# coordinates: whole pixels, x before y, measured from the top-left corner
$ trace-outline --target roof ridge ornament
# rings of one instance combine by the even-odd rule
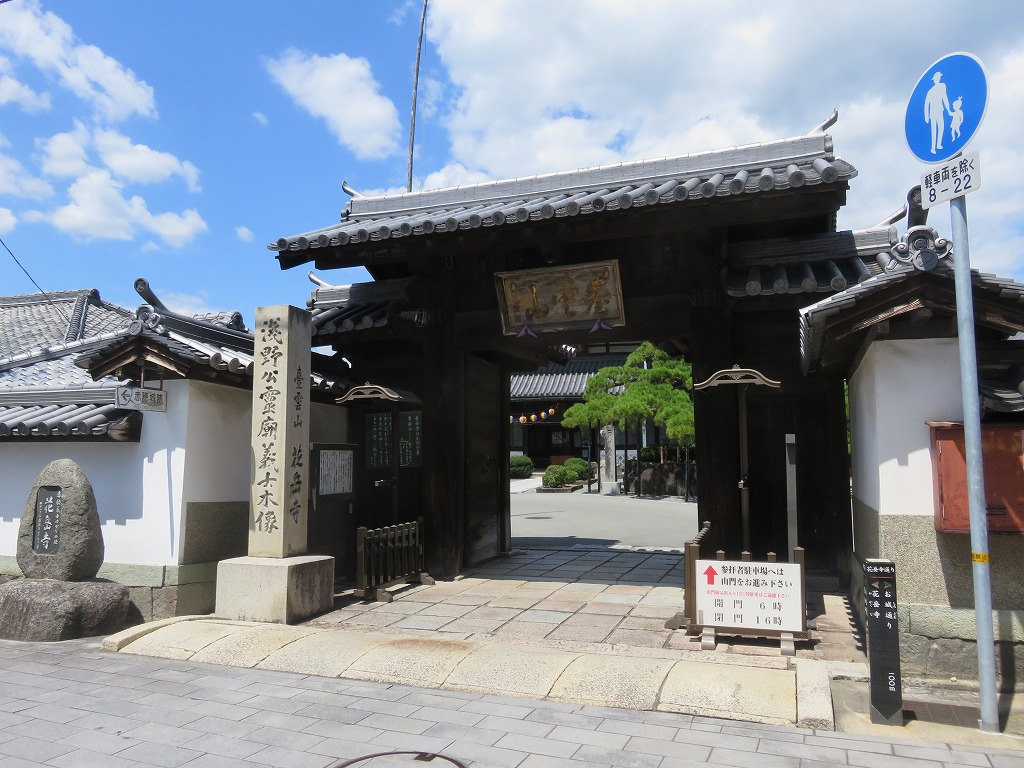
[[[944,238],[939,237],[936,231],[927,225],[920,225],[909,228],[904,234],[900,241],[890,249],[889,255],[901,264],[911,266],[918,271],[930,271],[937,265],[940,259],[950,255],[951,242]]]
[[[832,112],[821,122],[808,131],[806,135],[811,135],[823,133],[837,122],[839,114],[838,112],[838,108],[834,108]]]

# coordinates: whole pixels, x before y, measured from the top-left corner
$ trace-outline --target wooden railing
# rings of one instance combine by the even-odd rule
[[[424,555],[422,518],[415,521],[374,529],[359,527],[356,532],[356,595],[379,601],[390,602],[392,598],[386,588],[400,583],[418,581],[423,584],[434,584],[434,580],[426,573]]]

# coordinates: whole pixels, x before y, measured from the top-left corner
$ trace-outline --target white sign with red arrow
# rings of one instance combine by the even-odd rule
[[[795,563],[748,562],[738,561],[696,560],[696,623],[703,626],[765,631],[800,632],[805,631],[805,610],[800,565]]]

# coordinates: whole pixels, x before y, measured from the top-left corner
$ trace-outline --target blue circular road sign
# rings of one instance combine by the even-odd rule
[[[988,91],[987,79],[981,61],[970,53],[952,53],[938,60],[927,69],[916,85],[908,101],[905,119],[905,136],[911,152],[919,159],[927,163],[941,163],[951,158],[964,149],[982,122],[987,107]]]

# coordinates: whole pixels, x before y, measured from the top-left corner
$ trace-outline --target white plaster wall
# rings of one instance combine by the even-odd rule
[[[853,480],[853,493],[862,503],[882,514],[931,516],[934,512],[929,421],[958,421],[963,418],[957,339],[875,341],[850,380],[850,396]]]
[[[165,382],[168,411],[144,413],[140,443],[75,443],[49,442],[0,444],[0,552],[0,556],[16,556],[19,521],[34,479],[46,464],[61,457],[76,460],[91,481],[96,496],[105,546],[105,562],[174,565],[179,561],[186,502],[246,501],[249,496],[251,464],[251,391],[220,385],[182,380]],[[347,442],[348,408],[312,403],[311,408],[311,442]]]
[[[250,491],[251,451],[250,443],[252,394],[250,390],[203,382],[192,382],[188,414],[188,440],[183,493],[183,501],[215,502],[248,500]]]
[[[15,556],[20,518],[34,480],[45,465],[58,458],[71,458],[79,464],[91,482],[96,497],[105,545],[105,561],[112,563],[173,564],[177,562],[177,529],[184,465],[185,428],[188,405],[187,382],[165,382],[168,404],[167,413],[144,413],[140,443],[92,442],[88,443],[50,442],[0,443],[0,486],[6,490],[0,497],[0,555]]]

